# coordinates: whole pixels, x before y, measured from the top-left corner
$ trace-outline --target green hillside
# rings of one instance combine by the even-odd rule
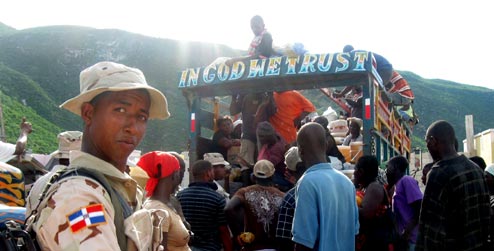
[[[150,84],[164,92],[167,97],[172,115],[167,121],[150,121],[146,137],[139,148],[144,151],[155,150],[170,150],[181,151],[187,148],[187,109],[185,100],[177,86],[179,72],[185,68],[203,66],[208,64],[218,57],[240,56],[241,52],[222,45],[194,42],[181,42],[173,40],[153,38],[118,30],[102,30],[85,27],[69,26],[50,26],[16,31],[0,23],[0,90],[8,97],[2,98],[4,113],[10,109],[9,121],[6,125],[10,141],[14,140],[20,117],[27,116],[36,130],[28,146],[36,152],[52,152],[56,147],[56,134],[64,130],[81,130],[82,123],[78,117],[57,107],[61,103],[79,93],[79,74],[81,70],[97,62],[106,60],[118,62],[141,69]],[[402,72],[403,76],[408,80],[416,95],[415,107],[421,121],[415,128],[415,144],[419,145],[428,125],[436,119],[446,119],[454,124],[460,140],[464,138],[464,115],[473,114],[475,123],[475,133],[494,127],[494,109],[488,109],[494,97],[494,90],[476,87],[440,80],[424,79],[410,72]],[[331,103],[325,96],[317,92],[305,92],[315,104],[320,112],[324,111]],[[46,134],[42,133],[41,127],[46,130]]]
[[[466,138],[465,125],[465,115],[473,115],[475,133],[479,133],[494,126],[492,103],[494,99],[494,90],[485,88],[460,84],[449,81],[434,79],[424,79],[410,72],[401,72],[402,76],[408,81],[416,97],[414,106],[420,118],[420,123],[414,127],[414,133],[422,142],[428,126],[433,122],[437,120],[447,120],[454,126],[461,149],[462,149],[462,140]]]
[[[58,146],[57,135],[62,129],[44,118],[38,115],[37,112],[28,106],[24,105],[15,99],[1,93],[0,92],[0,97],[2,104],[5,127],[6,138],[7,142],[12,143],[16,142],[20,132],[20,125],[22,117],[26,117],[28,121],[33,124],[33,132],[29,135],[28,142],[28,149],[31,149],[35,153],[39,153],[48,154],[55,150]]]

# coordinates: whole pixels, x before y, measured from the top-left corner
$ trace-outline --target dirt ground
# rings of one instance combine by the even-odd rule
[[[425,189],[424,183],[423,185],[421,178],[422,180],[422,168],[411,167],[409,175],[413,177],[418,181],[419,185],[420,188],[423,193]]]

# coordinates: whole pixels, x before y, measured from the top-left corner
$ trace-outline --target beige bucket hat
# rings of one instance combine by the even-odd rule
[[[64,102],[60,107],[64,108],[80,116],[80,110],[83,103],[91,101],[95,97],[103,92],[110,91],[114,92],[138,89],[146,89],[151,97],[149,119],[167,119],[170,115],[168,110],[166,98],[162,92],[148,85],[142,71],[136,68],[132,68],[124,65],[112,62],[100,62],[87,68],[80,73],[80,93],[79,95]]]
[[[65,131],[63,132],[58,134],[58,137],[57,135],[59,145],[58,149],[52,153],[51,154],[52,157],[58,158],[69,159],[70,155],[70,151],[79,150],[81,149],[81,145],[83,134],[82,132],[78,131]]]
[[[211,152],[213,153],[206,153],[203,155],[203,159],[210,162],[213,166],[218,165],[226,165],[224,166],[228,168],[230,167],[230,163],[226,161],[221,153]]]

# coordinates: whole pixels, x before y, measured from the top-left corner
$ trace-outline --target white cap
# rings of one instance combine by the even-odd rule
[[[298,151],[298,147],[294,146],[293,145],[285,154],[285,163],[288,169],[292,171],[296,171],[296,167],[297,163],[302,161],[299,156]]]

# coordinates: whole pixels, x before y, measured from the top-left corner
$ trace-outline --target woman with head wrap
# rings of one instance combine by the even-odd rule
[[[143,155],[137,164],[148,174],[149,178],[145,188],[148,199],[144,203],[143,207],[150,210],[154,210],[153,225],[161,229],[162,236],[161,243],[165,250],[172,251],[177,250],[190,250],[188,243],[190,236],[188,231],[183,222],[181,217],[173,205],[171,197],[178,187],[181,181],[180,174],[180,165],[178,159],[173,155],[169,153],[157,151],[153,151]]]

